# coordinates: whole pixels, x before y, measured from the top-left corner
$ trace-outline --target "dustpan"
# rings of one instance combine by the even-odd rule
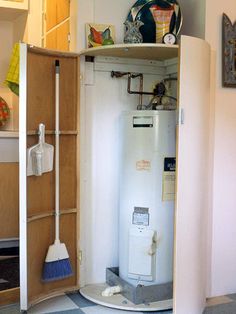
[[[45,143],[45,125],[41,123],[40,125],[39,123],[39,139],[38,144],[35,145],[27,149],[27,176],[35,175],[36,176],[41,176],[43,173],[48,172],[53,170],[53,163],[54,149],[53,145],[52,145]]]

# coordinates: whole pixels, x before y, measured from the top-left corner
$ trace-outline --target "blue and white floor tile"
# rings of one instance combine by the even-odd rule
[[[47,314],[51,313],[58,314],[109,314],[142,314],[147,312],[142,312],[138,311],[138,312],[114,309],[98,305],[86,299],[79,293],[74,293],[72,294],[64,295],[52,298],[44,301],[36,305],[30,309],[27,313],[30,314]],[[20,313],[19,305],[14,305],[0,308],[0,314],[13,314]],[[161,311],[157,312],[148,312],[149,313],[168,314],[172,314],[172,311]]]
[[[57,297],[51,298],[40,303],[36,305],[27,312],[30,314],[37,314],[48,313],[52,313],[70,310],[78,309],[78,307],[67,295],[63,295]]]
[[[119,310],[101,306],[94,303],[86,299],[78,293],[64,295],[46,300],[35,306],[28,311],[29,314],[47,314],[51,313],[58,314],[142,314],[140,313],[172,314],[172,311],[146,312],[138,312]],[[218,298],[214,298],[209,300],[208,305],[203,314],[236,314],[236,294],[231,294],[233,295],[223,296]],[[0,314],[16,314],[20,313],[19,305],[10,305],[12,306],[0,307]]]
[[[86,299],[79,293],[70,293],[72,294],[68,294],[68,297],[80,308],[95,306],[96,305],[92,302]]]
[[[110,309],[112,308],[104,307],[99,305],[97,306],[84,308],[82,309],[83,313],[88,314],[120,314],[127,314],[127,311],[115,309]],[[128,311],[128,313],[142,314],[142,312],[132,312]]]

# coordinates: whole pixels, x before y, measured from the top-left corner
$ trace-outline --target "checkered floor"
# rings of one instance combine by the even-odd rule
[[[113,309],[106,307],[101,306],[94,303],[86,299],[79,293],[75,293],[52,298],[42,302],[36,305],[27,312],[29,314],[42,314],[53,313],[68,314],[72,313],[83,314],[127,314],[131,313],[135,314],[148,313],[146,312],[135,312]],[[18,304],[13,306],[9,306],[0,308],[0,314],[15,314],[20,312]],[[152,312],[150,313],[167,314],[172,314],[172,311],[164,311],[160,312]]]
[[[53,298],[40,303],[29,310],[27,314],[44,314],[51,313],[68,314],[72,313],[83,314],[130,314],[152,313],[165,314],[172,314],[172,311],[146,312],[135,312],[112,309],[95,304],[87,300],[78,293],[75,293]],[[236,294],[232,294],[230,295],[211,299],[208,301],[208,305],[203,314],[236,314]],[[19,305],[13,305],[9,306],[0,308],[0,314],[13,314],[20,313]]]

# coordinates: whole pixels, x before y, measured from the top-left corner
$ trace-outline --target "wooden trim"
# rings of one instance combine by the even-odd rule
[[[36,214],[32,215],[27,218],[27,222],[29,223],[36,220],[41,219],[52,216],[56,215],[55,214],[54,212],[46,212],[48,213],[40,214]],[[73,213],[77,213],[77,209],[75,208],[72,209],[60,210],[60,215],[70,214]]]
[[[81,256],[80,251],[80,227],[81,229],[80,222],[80,138],[78,135],[76,145],[76,182],[77,188],[76,193],[77,197],[76,201],[77,213],[77,224],[76,229],[77,249],[77,285],[79,285],[80,279],[80,265],[82,261],[80,260]],[[77,85],[77,129],[80,133],[80,81],[78,78]],[[79,75],[80,71],[80,61],[78,57],[78,61],[77,66],[78,70],[77,72]]]
[[[78,131],[69,130],[67,131],[61,131],[63,130],[59,131],[59,134],[62,135],[78,135]],[[27,130],[27,135],[31,136],[34,135],[38,135],[38,130],[29,130],[28,132]],[[46,130],[45,133],[45,135],[55,135],[55,130]]]
[[[0,292],[0,306],[11,304],[18,302],[19,302],[20,296],[20,288],[18,287],[16,288],[9,289],[1,291]]]
[[[52,32],[55,30],[57,30],[60,26],[69,21],[70,21],[70,17],[67,17],[67,18],[58,24],[54,26],[46,32],[46,34],[44,35],[47,35],[43,37],[45,37]]]
[[[18,138],[19,136],[19,132],[17,131],[0,131],[0,138]]]
[[[65,57],[76,58],[80,55],[78,53],[64,52],[66,51],[51,50],[44,48],[37,47],[32,45],[28,45],[28,52],[31,52],[37,54],[50,56],[59,58],[61,57]]]
[[[0,138],[19,138],[19,132],[17,131],[0,131]],[[78,131],[75,131],[71,130],[65,131],[61,130],[59,133],[59,134],[64,135],[78,135]],[[34,135],[38,135],[38,130],[29,130],[28,132],[27,130],[27,135],[31,136]],[[54,135],[55,133],[55,131],[51,130],[46,130],[45,133],[45,135]]]
[[[28,75],[27,56],[27,44],[20,44],[20,87],[21,95],[19,99],[19,135],[20,133],[19,142],[19,149],[21,152],[19,158],[19,183],[20,181],[19,190],[19,214],[20,236],[20,283],[21,291],[20,296],[21,310],[27,310],[28,299],[27,297],[28,293],[27,270],[28,265],[27,256],[27,220],[26,222],[27,214],[27,183],[26,176],[27,162],[26,149],[27,145],[26,140],[26,116],[27,108],[26,110],[27,100],[27,79]]]

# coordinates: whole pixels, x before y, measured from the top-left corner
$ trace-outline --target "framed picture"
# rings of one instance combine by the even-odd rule
[[[225,14],[223,14],[222,21],[222,85],[225,87],[236,87],[236,22],[232,23],[228,16]]]
[[[86,42],[87,48],[89,48],[106,45],[111,45],[115,43],[115,30],[114,25],[102,24],[87,23],[85,26],[86,26]]]

